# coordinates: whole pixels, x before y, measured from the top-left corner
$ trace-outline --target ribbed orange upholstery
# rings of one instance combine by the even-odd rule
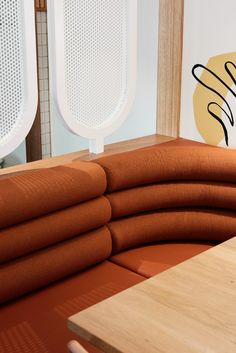
[[[0,228],[8,226],[58,210],[96,197],[102,195],[106,187],[106,178],[103,169],[95,163],[79,162],[75,162],[64,166],[55,167],[17,175],[6,179],[0,180]]]
[[[14,176],[27,174],[28,173],[32,173],[39,170],[40,169],[30,169],[28,170],[22,170],[9,173],[5,174],[0,174],[0,180],[7,179]]]
[[[1,230],[0,239],[0,263],[13,259],[20,256],[25,255],[34,251],[56,243],[88,231],[99,227],[105,224],[110,220],[111,212],[111,208],[107,199],[103,196],[98,198],[48,214],[19,224]]]
[[[66,328],[67,317],[119,291],[143,280],[142,276],[149,277],[166,269],[236,234],[236,152],[202,145],[186,141],[175,142],[101,158],[94,163],[76,162],[70,165],[32,172],[0,180],[0,269],[0,303],[19,297],[36,289],[43,288],[12,303],[5,303],[0,312],[0,353],[25,353],[29,351],[44,353],[65,352],[67,342],[74,337]],[[100,351],[84,344],[91,353]],[[76,273],[96,264],[95,268]],[[41,288],[63,278],[63,280],[47,287]],[[102,196],[106,188],[107,195]]]
[[[104,168],[107,178],[107,192],[106,196],[110,201],[112,209],[112,218],[109,224],[113,242],[113,254],[134,247],[155,242],[184,241],[200,241],[221,242],[230,238],[236,233],[236,222],[235,218],[236,202],[236,152],[189,141],[179,140],[137,150],[104,157],[95,161]]]
[[[106,195],[110,202],[112,207],[112,218],[118,218],[142,212],[173,208],[200,207],[204,207],[236,210],[236,185],[232,183],[226,183],[187,181],[189,182],[177,181],[176,182],[162,183],[152,185],[148,185],[129,189],[115,192]]]
[[[177,147],[163,144],[152,148],[142,149],[124,153],[117,154],[112,156],[107,156],[96,160],[105,170],[107,178],[107,192],[111,192],[132,187],[175,180],[194,180],[209,181],[232,182],[236,182],[236,164],[235,151],[212,147],[184,146]]]
[[[70,275],[106,259],[111,254],[111,239],[109,231],[105,226],[97,230],[63,242],[32,254],[1,265],[0,276],[0,303],[10,299],[15,298],[23,294],[46,285],[52,282]]]
[[[122,219],[111,222],[109,225],[113,241],[113,251],[114,253],[133,247],[154,242],[183,240],[191,242],[192,241],[199,241],[222,242],[232,237],[236,232],[236,220],[235,213],[231,212],[207,210],[208,209],[180,209],[178,210],[167,210],[153,213],[143,214],[136,216]]]
[[[69,340],[74,339],[79,340],[90,353],[100,353],[101,351],[90,344],[82,340],[76,335],[69,331],[67,327],[67,318],[72,315],[94,304],[144,280],[143,277],[112,263],[106,261],[85,271],[81,272],[47,287],[32,293],[28,295],[6,304],[0,308],[0,353],[67,353],[67,344]]]
[[[102,195],[106,187],[106,177],[103,169],[98,164],[87,162],[75,162],[68,165],[33,171],[16,175],[0,180],[0,303],[19,296],[58,280],[105,260],[111,254],[111,238],[110,233],[106,225],[111,216],[111,207],[109,201]]]

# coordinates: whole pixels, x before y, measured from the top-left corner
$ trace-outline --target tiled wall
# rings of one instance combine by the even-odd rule
[[[37,22],[37,31],[38,53],[38,57],[39,79],[39,89],[40,107],[41,129],[42,151],[42,158],[46,159],[51,157],[51,140],[50,121],[49,86],[49,78],[48,55],[47,22],[47,12],[37,12],[36,20]]]

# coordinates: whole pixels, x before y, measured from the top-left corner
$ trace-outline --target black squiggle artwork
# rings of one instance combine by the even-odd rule
[[[229,146],[229,133],[227,127],[227,125],[234,127],[235,123],[234,114],[228,102],[217,90],[210,86],[207,82],[203,82],[197,75],[196,70],[200,68],[207,71],[211,75],[219,81],[222,85],[226,87],[228,91],[232,93],[232,94],[236,99],[236,92],[214,72],[208,68],[201,64],[195,64],[192,69],[192,74],[195,79],[203,86],[214,93],[222,99],[222,103],[224,102],[227,108],[228,112],[224,109],[216,102],[210,102],[207,107],[208,112],[213,118],[219,122],[223,129],[225,140],[226,145]],[[231,71],[233,67],[236,71],[236,66],[232,61],[227,61],[224,65],[225,70],[230,77],[236,87],[236,78]],[[217,107],[224,113],[228,120],[229,125],[222,117],[217,115],[214,111],[214,107]]]

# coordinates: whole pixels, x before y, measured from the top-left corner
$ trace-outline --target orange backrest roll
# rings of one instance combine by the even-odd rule
[[[0,180],[0,228],[15,224],[67,207],[83,202],[102,195],[106,188],[106,177],[102,168],[95,163],[79,162],[75,162],[67,165],[44,169],[18,175],[5,179]]]
[[[207,145],[181,140],[180,143],[172,142],[151,147],[104,157],[97,159],[96,163],[103,167],[107,178],[107,185],[106,196],[110,202],[112,210],[112,218],[109,225],[113,241],[113,253],[137,246],[158,242],[169,241],[209,241],[215,243],[223,241],[228,239],[236,234],[235,212],[236,208],[236,151],[213,147]]]
[[[17,297],[21,295],[42,287],[50,283],[75,273],[104,260],[111,254],[111,239],[109,231],[105,226],[93,231],[44,249],[1,265],[0,272],[0,303]]]

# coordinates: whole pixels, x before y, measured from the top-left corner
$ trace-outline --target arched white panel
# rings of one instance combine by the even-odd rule
[[[37,77],[36,54],[35,23],[34,0],[0,0],[0,158],[5,156],[12,152],[24,140],[32,125],[34,120],[37,107]]]
[[[81,136],[91,139],[90,150],[95,153],[103,151],[103,138],[111,133],[120,126],[127,116],[134,98],[136,83],[137,11],[137,0],[50,0],[48,4],[49,48],[52,99],[58,113],[72,132]]]

